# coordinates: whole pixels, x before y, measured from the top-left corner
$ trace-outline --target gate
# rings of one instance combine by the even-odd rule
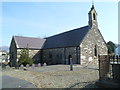
[[[112,76],[113,80],[120,83],[120,55],[118,56],[111,56],[110,59],[110,64],[112,67]]]
[[[102,55],[97,56],[99,57],[99,80],[101,80],[106,77],[109,78],[110,78],[114,80],[115,81],[120,82],[120,56],[116,56]],[[109,74],[109,77],[108,76]]]
[[[109,72],[109,68],[110,60],[108,55],[100,55],[98,56],[99,58],[99,78],[100,80],[105,77],[106,77],[108,72]]]

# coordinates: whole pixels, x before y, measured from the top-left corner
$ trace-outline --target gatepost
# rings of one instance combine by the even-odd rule
[[[72,57],[70,55],[70,71],[73,71],[73,66]]]

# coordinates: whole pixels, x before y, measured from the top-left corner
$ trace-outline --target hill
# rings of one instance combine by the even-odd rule
[[[9,51],[9,47],[7,46],[0,46],[0,52],[2,50],[3,51],[7,51],[8,52]]]

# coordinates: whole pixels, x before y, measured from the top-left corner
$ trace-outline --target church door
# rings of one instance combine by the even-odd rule
[[[70,64],[70,58],[72,58],[72,56],[70,54],[68,57],[68,64]]]

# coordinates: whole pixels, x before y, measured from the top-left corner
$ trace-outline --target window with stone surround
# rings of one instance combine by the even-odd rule
[[[49,54],[49,58],[52,58],[52,54],[50,52]]]
[[[93,15],[93,19],[96,20],[96,17],[94,12]]]
[[[95,45],[94,52],[94,56],[98,57],[97,56],[97,45]]]
[[[59,59],[59,54],[57,54],[57,59]]]
[[[12,52],[11,58],[13,59],[14,57],[14,53]]]
[[[62,59],[62,54],[60,54],[60,59]]]

